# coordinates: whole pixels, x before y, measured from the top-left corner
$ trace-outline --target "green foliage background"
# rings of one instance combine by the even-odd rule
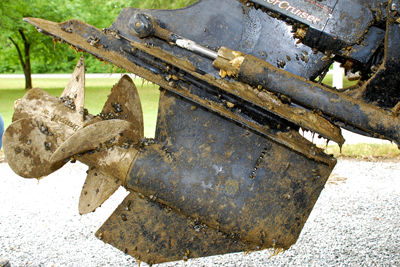
[[[0,73],[23,73],[16,49],[9,39],[11,36],[22,47],[22,40],[17,30],[22,29],[31,45],[31,55],[32,73],[69,73],[73,70],[79,56],[71,49],[67,45],[57,44],[55,49],[51,38],[38,33],[33,26],[23,21],[23,17],[36,17],[56,22],[60,22],[71,19],[80,19],[98,28],[109,27],[124,7],[130,7],[150,9],[152,8],[163,9],[172,9],[184,7],[196,2],[196,0],[130,0],[126,1],[118,0],[54,0],[50,1],[32,0],[1,0],[0,7]],[[102,64],[92,57],[86,57],[85,60],[88,67],[88,72],[96,73],[108,71],[103,68]]]

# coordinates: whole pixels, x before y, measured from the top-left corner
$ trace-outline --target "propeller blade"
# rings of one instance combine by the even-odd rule
[[[101,121],[90,125],[80,130],[73,135],[59,146],[52,156],[51,158],[52,162],[57,162],[68,158],[74,155],[93,150],[99,150],[103,147],[109,147],[113,145],[122,145],[126,140],[130,140],[130,142],[138,142],[140,137],[139,131],[132,123],[121,120],[110,120],[106,121]]]
[[[78,114],[77,105],[83,109],[84,101],[84,82],[85,84],[84,71],[85,67],[83,57],[81,57],[72,77],[64,91],[61,98],[57,98],[38,88],[31,89],[23,98],[16,102],[13,118],[13,123],[7,128],[4,139],[4,149],[5,155],[10,163],[10,167],[19,175],[26,178],[39,178],[48,175],[62,167],[65,163],[63,159],[55,161],[50,160],[51,156],[57,149],[60,145],[77,131],[83,127],[85,121],[88,117],[84,118]]]
[[[40,178],[48,175],[62,167],[66,163],[62,161],[51,161],[50,158],[53,153],[62,142],[62,139],[55,134],[52,134],[51,130],[56,126],[54,122],[48,122],[46,127],[37,121],[30,119],[20,119],[9,126],[4,133],[3,140],[4,153],[10,166],[15,173],[25,178]]]
[[[79,60],[73,73],[68,83],[60,97],[60,99],[73,99],[75,108],[74,110],[78,113],[84,109],[85,95],[85,66],[83,54]]]
[[[95,168],[89,168],[87,177],[84,185],[83,186],[79,201],[79,212],[81,215],[86,214],[93,212],[100,206],[118,189],[121,184],[121,181],[110,176]]]
[[[131,122],[139,131],[140,137],[144,137],[143,128],[143,115],[141,103],[139,95],[136,87],[133,81],[128,75],[124,75],[119,81],[112,89],[111,94],[109,95],[107,100],[100,115],[104,119],[122,119]]]

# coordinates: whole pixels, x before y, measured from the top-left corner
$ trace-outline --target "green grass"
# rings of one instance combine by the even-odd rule
[[[372,157],[381,158],[389,158],[391,159],[400,157],[400,151],[396,144],[373,144],[362,143],[358,144],[346,144],[343,146],[341,152],[339,146],[335,145],[329,145],[325,152],[328,154],[332,154],[336,157],[366,158]],[[326,147],[321,147],[324,148]]]
[[[154,137],[158,108],[158,103],[159,93],[158,86],[148,83],[142,84],[142,79],[136,79],[135,82],[141,99],[144,118],[144,131],[146,137]],[[100,113],[107,98],[111,91],[112,86],[118,82],[118,79],[105,78],[101,79],[86,79],[85,106],[89,111],[92,114],[96,115]],[[14,112],[13,107],[14,101],[23,97],[27,91],[20,88],[24,88],[24,79],[2,79],[0,81],[0,112],[4,120],[6,127],[11,124],[13,112]],[[60,96],[69,79],[33,79],[33,83],[34,87],[39,87],[58,98]]]

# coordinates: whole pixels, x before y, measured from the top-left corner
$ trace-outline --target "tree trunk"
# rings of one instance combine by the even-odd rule
[[[24,73],[25,77],[25,89],[32,89],[32,83],[31,70],[31,66],[29,56],[29,46],[28,44],[28,48],[25,48],[26,50],[24,51],[28,51],[25,61]],[[26,45],[24,46],[26,47]]]
[[[11,41],[15,46],[18,52],[19,57],[22,68],[24,72],[25,78],[25,89],[31,89],[32,87],[31,69],[30,56],[30,44],[27,40],[24,34],[22,29],[18,30],[20,34],[24,44],[24,56],[23,56],[19,47],[17,43],[10,37],[9,38]]]

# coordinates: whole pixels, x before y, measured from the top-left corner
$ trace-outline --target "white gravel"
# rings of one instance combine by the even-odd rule
[[[284,253],[271,259],[268,251],[257,252],[246,255],[239,253],[192,260],[185,263],[175,262],[157,265],[161,267],[170,266],[224,266],[228,267],[241,266],[400,266],[400,162],[375,162],[340,160],[334,171],[333,182],[325,187],[296,245]],[[0,168],[0,257],[8,258],[13,267],[22,266],[138,266],[135,260],[94,237],[94,233],[108,217],[128,193],[122,188],[94,213],[81,217],[78,213],[78,202],[81,188],[85,178],[86,166],[79,164],[68,164],[64,168],[40,181],[24,179],[19,177],[12,172],[8,165],[3,163]]]

